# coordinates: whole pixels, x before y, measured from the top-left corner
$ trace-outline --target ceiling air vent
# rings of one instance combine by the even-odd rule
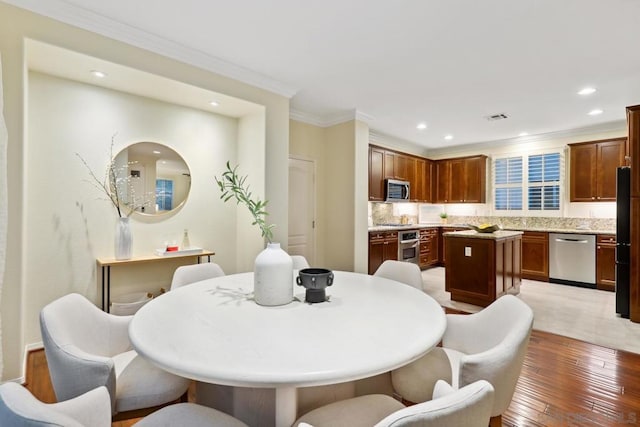
[[[508,116],[507,115],[503,113],[499,113],[499,114],[490,115],[485,117],[488,121],[493,121],[500,120],[508,118]]]

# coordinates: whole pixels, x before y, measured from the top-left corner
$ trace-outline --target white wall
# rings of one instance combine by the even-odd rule
[[[236,272],[236,205],[221,202],[213,177],[221,173],[227,160],[236,161],[238,156],[238,120],[89,85],[32,72],[29,76],[28,120],[29,130],[25,161],[26,179],[25,252],[36,268],[27,263],[25,271],[25,335],[28,342],[39,342],[38,312],[48,302],[68,292],[79,292],[98,303],[96,258],[113,258],[116,211],[102,193],[88,182],[89,173],[74,153],[80,154],[100,177],[109,161],[110,136],[116,132],[114,153],[134,142],[151,141],[165,144],[181,155],[190,168],[192,183],[189,197],[186,203],[178,212],[153,218],[132,216],[133,256],[150,254],[168,238],[181,242],[183,230],[188,229],[192,245],[216,251],[214,259],[228,273]],[[161,285],[168,286],[173,267],[146,269],[142,275],[139,270],[120,271],[113,268],[113,297],[147,286],[149,291],[157,291]],[[256,146],[264,146],[264,120],[256,119],[260,125],[254,135],[249,131],[244,143],[248,144],[253,135]],[[261,151],[257,149],[255,163],[264,163]]]
[[[8,189],[8,214],[6,263],[0,307],[0,316],[2,321],[1,344],[4,361],[3,379],[19,379],[24,373],[25,348],[32,343],[26,339],[26,320],[38,317],[27,288],[46,287],[49,283],[27,283],[26,270],[40,268],[40,260],[27,253],[25,239],[30,227],[26,222],[25,189],[32,173],[26,161],[28,131],[27,104],[27,57],[26,40],[32,39],[177,81],[199,88],[248,101],[265,107],[265,166],[265,195],[274,205],[271,215],[273,222],[277,223],[286,240],[288,202],[286,191],[282,191],[287,185],[289,130],[289,99],[284,95],[250,85],[199,67],[189,65],[58,21],[0,2],[0,52],[2,59],[4,114],[8,131],[7,168],[0,173],[6,174]],[[203,220],[194,230],[193,244],[197,244],[196,238],[201,229],[206,228],[216,219],[209,217],[207,222]],[[235,254],[235,241],[225,241],[215,236],[216,249],[219,241],[231,245]],[[69,262],[54,264],[56,269],[67,270]],[[203,179],[209,185],[218,169]],[[56,223],[49,221],[49,227],[55,227]],[[43,301],[37,298],[36,305]],[[188,222],[193,219],[190,212]]]
[[[238,145],[238,170],[240,174],[247,177],[247,182],[254,197],[258,197],[262,200],[268,200],[265,195],[266,189],[266,170],[264,161],[265,155],[265,127],[264,112],[243,117],[239,122]],[[266,245],[258,226],[251,226],[253,220],[246,206],[239,206],[235,213],[237,220],[237,226],[236,271],[240,272],[253,271],[254,262],[257,255]],[[271,212],[274,202],[268,201],[267,212]],[[272,224],[273,218],[270,213],[266,219],[267,224]],[[286,240],[282,246],[286,249]]]

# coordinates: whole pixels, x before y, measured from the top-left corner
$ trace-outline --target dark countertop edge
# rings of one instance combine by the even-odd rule
[[[576,229],[565,229],[543,228],[513,227],[505,227],[503,231],[519,231],[546,232],[551,233],[574,234],[610,235],[616,235],[616,230],[598,230],[590,229],[586,230]],[[468,228],[466,224],[452,224],[430,223],[422,223],[420,224],[412,224],[393,226],[374,226],[368,227],[368,232],[395,231],[399,231],[428,228],[442,228],[453,227]]]

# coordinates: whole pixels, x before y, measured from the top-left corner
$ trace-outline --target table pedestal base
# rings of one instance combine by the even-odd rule
[[[250,426],[269,427],[290,427],[296,419],[297,405],[297,391],[295,387],[284,387],[275,389],[236,387],[196,382],[196,402],[222,411],[239,419]]]

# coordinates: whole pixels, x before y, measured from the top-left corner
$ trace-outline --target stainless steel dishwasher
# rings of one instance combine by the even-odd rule
[[[596,240],[595,235],[581,234],[567,234],[549,233],[549,282],[596,288]]]

